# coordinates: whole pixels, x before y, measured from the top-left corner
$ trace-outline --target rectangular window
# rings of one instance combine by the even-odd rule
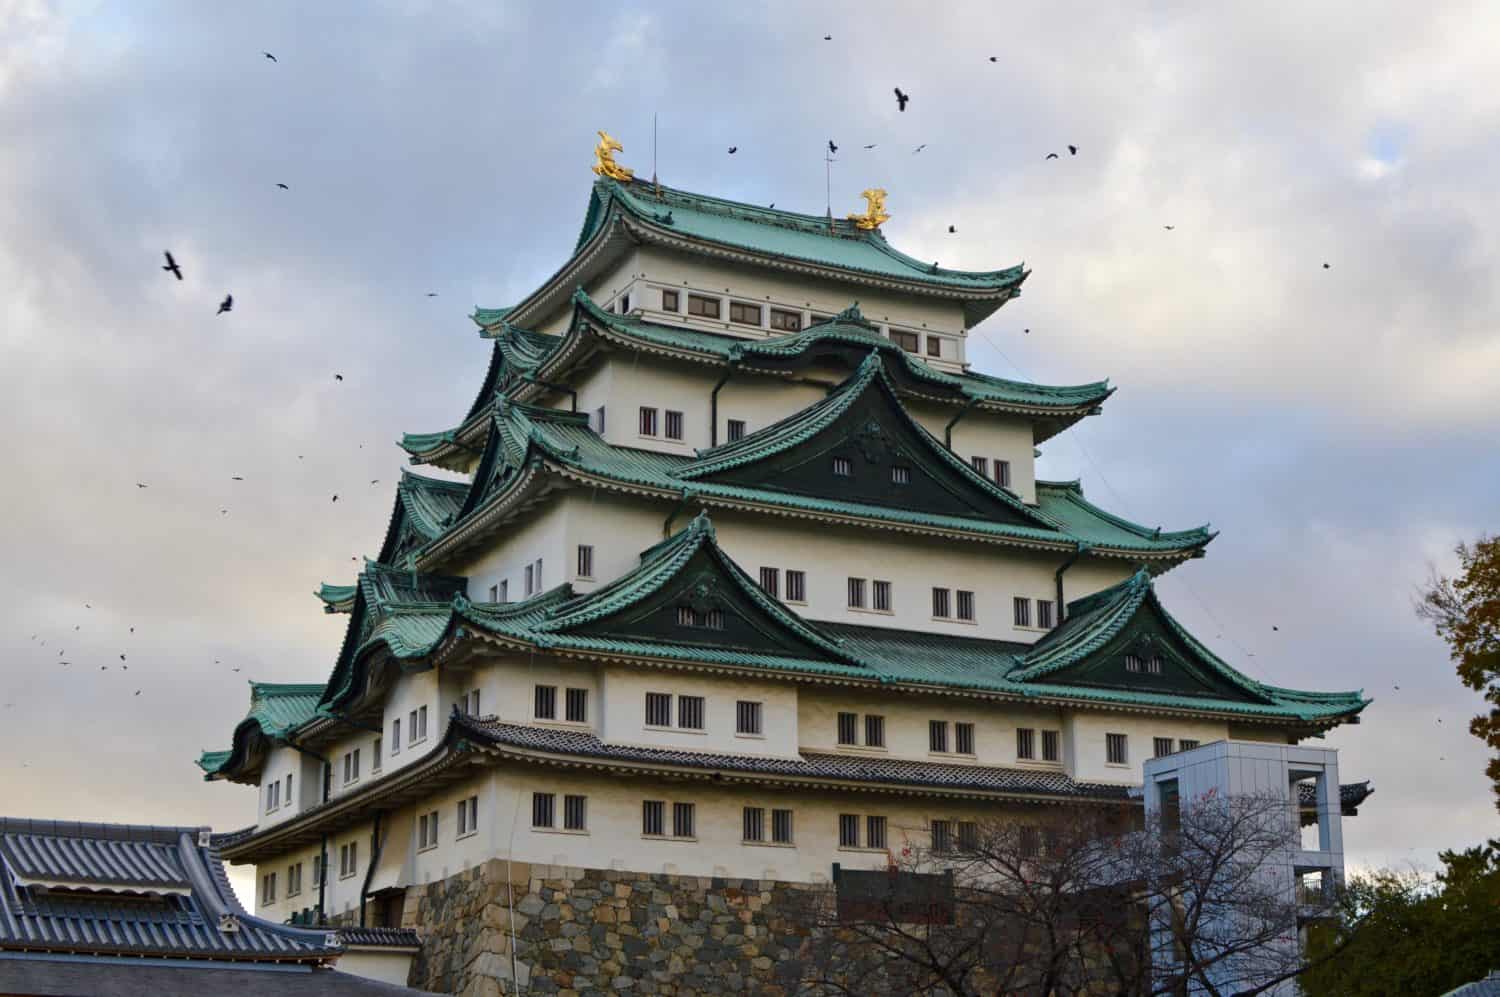
[[[643,835],[654,836],[661,836],[665,834],[665,801],[648,800],[643,802],[643,816],[642,831]]]
[[[727,422],[727,441],[732,442],[742,439],[746,434],[746,424],[744,420],[730,419]]]
[[[343,760],[343,781],[346,785],[359,780],[359,749],[345,753]]]
[[[527,564],[524,569],[524,595],[528,598],[535,594],[536,588],[536,584],[534,576],[534,566],[531,564]]]
[[[534,792],[532,803],[532,827],[551,829],[555,823],[555,812],[556,794],[552,793]]]
[[[673,804],[673,836],[680,838],[690,838],[695,837],[695,805],[691,803],[683,803],[679,802]]]
[[[951,821],[943,820],[932,820],[931,825],[931,850],[935,853],[946,853],[952,850],[953,829]]]
[[[866,847],[874,849],[887,847],[886,824],[886,816],[866,816]]]
[[[680,308],[679,292],[675,290],[662,290],[661,294],[663,311],[678,312]]]
[[[688,294],[688,314],[699,317],[717,319],[721,317],[721,300],[694,294]]]
[[[671,710],[672,698],[671,694],[647,692],[646,696],[645,711],[645,722],[647,726],[667,727],[671,726]]]
[[[1192,739],[1181,739],[1178,743],[1178,751],[1188,751],[1196,748],[1200,746],[1200,741]]]
[[[786,588],[786,601],[798,603],[805,602],[806,598],[805,583],[805,576],[804,571],[788,569],[785,576]]]
[[[780,331],[793,332],[800,331],[802,324],[802,313],[782,309],[770,308],[770,328]]]
[[[944,721],[933,720],[929,722],[929,750],[933,752],[944,753],[948,752],[948,724]]]
[[[865,580],[861,578],[848,578],[848,608],[865,608]]]
[[[1036,620],[1038,628],[1052,629],[1054,616],[1053,612],[1054,604],[1052,600],[1036,600]]]
[[[564,798],[564,829],[572,831],[584,831],[587,827],[587,799],[585,795],[566,794]]]
[[[1041,732],[1042,746],[1042,761],[1055,762],[1060,761],[1060,731],[1045,730]]]
[[[832,472],[835,476],[846,477],[852,476],[852,463],[849,458],[836,456],[832,460]]]
[[[965,590],[956,590],[956,596],[957,618],[962,621],[974,622],[976,618],[974,592]]]
[[[742,840],[746,842],[761,842],[765,840],[764,833],[764,818],[765,812],[762,808],[754,807],[744,807],[742,814]]]
[[[1173,753],[1173,739],[1169,737],[1153,737],[1153,756],[1157,758],[1163,757]]]
[[[664,434],[667,439],[676,440],[683,440],[684,417],[682,411],[666,410],[664,422]]]
[[[704,611],[697,610],[690,606],[685,605],[677,607],[677,623],[681,626],[708,629],[722,630],[724,626],[724,615],[722,609],[715,608]]]
[[[845,848],[859,848],[859,816],[854,814],[840,814],[838,819],[839,835],[839,846]]]
[[[1011,463],[1007,460],[996,458],[994,461],[994,481],[1003,488],[1011,488]]]
[[[322,854],[313,856],[311,865],[312,869],[311,884],[315,887],[320,886],[322,882],[323,869],[322,864]]]
[[[457,836],[462,837],[477,832],[478,800],[477,795],[457,802]]]
[[[499,585],[499,596],[498,601],[502,603],[507,603],[510,601],[508,597],[508,579],[502,579]]]
[[[619,306],[619,313],[623,315],[630,313],[630,297],[628,293],[621,296]]]
[[[358,841],[353,841],[341,846],[341,869],[340,878],[346,878],[354,876],[358,870]]]
[[[958,821],[957,826],[957,839],[959,851],[971,853],[978,851],[978,828],[976,823],[971,821]]]
[[[1020,854],[1023,858],[1036,858],[1040,853],[1041,837],[1037,828],[1030,826],[1022,826],[1019,831],[1018,847]]]
[[[372,773],[381,771],[382,767],[383,737],[375,737],[372,749],[371,769]],[[288,778],[288,800],[290,800],[290,775]]]
[[[865,747],[885,747],[885,735],[884,717],[880,715],[866,715],[864,719]]]
[[[762,703],[753,701],[737,701],[737,716],[736,733],[744,735],[759,735],[763,734],[762,723]]]
[[[951,617],[951,594],[949,589],[934,587],[932,591],[932,615],[937,618],[944,619]]]
[[[587,723],[587,714],[588,690],[583,688],[567,688],[565,695],[565,719],[570,722]]]
[[[550,686],[536,685],[534,691],[534,718],[552,720],[556,718],[556,687]]]
[[[293,773],[288,773],[286,777],[285,794],[285,803],[290,807],[293,802],[293,795],[292,791],[293,783]],[[373,768],[378,770],[379,766],[379,751],[380,739],[376,738],[376,760]]]
[[[774,598],[779,598],[780,580],[780,570],[774,567],[761,566],[760,571],[760,586],[766,593]]]
[[[972,755],[976,754],[975,745],[975,724],[966,722],[958,722],[954,724],[955,742],[955,753],[966,755]]]
[[[268,905],[274,903],[276,899],[276,873],[265,873],[262,878],[262,905]]]
[[[638,431],[640,435],[654,437],[658,434],[658,410],[653,407],[640,406],[639,413]]]
[[[401,742],[401,718],[396,718],[392,720],[391,729],[391,754],[394,755],[400,752]]]
[[[438,811],[432,811],[420,816],[418,824],[419,838],[419,850],[433,848],[438,844]]]
[[[1106,737],[1107,759],[1108,764],[1121,765],[1128,764],[1128,754],[1127,735],[1118,733],[1108,733]]]
[[[910,468],[906,466],[897,465],[892,467],[891,472],[891,479],[894,484],[901,485],[906,485],[910,483]]]
[[[1014,624],[1018,627],[1030,627],[1031,616],[1030,611],[1031,600],[1024,597],[1014,597],[1013,601],[1014,613]]]
[[[761,326],[762,311],[761,306],[731,301],[730,306],[730,320],[735,323],[756,326]]]
[[[920,337],[915,333],[890,329],[889,334],[890,340],[903,350],[910,353],[919,353],[919,343]]]
[[[489,586],[489,602],[494,603],[499,601],[498,594],[498,584]]]
[[[989,474],[988,458],[981,456],[971,456],[971,463],[974,470],[981,476],[987,478]]]
[[[940,338],[928,334],[927,341],[927,355],[939,358],[942,354],[942,342]]]
[[[606,406],[600,406],[589,415],[588,426],[596,434],[600,436],[604,435],[606,431]]]
[[[872,608],[877,611],[884,612],[890,612],[892,608],[891,589],[891,581],[875,580],[872,584]]]
[[[302,885],[302,877],[303,863],[297,863],[288,867],[287,887],[286,894],[289,897],[300,894]]]
[[[577,545],[577,576],[581,579],[593,579],[594,549],[592,545]]]
[[[793,844],[793,811],[789,809],[772,809],[772,842],[779,844]]]
[[[1035,731],[1031,729],[1017,729],[1017,759],[1030,760],[1035,760]]]
[[[837,716],[837,731],[838,745],[857,745],[857,732],[858,718],[857,714],[850,712],[840,712]]]
[[[705,699],[700,696],[679,696],[677,705],[678,711],[678,726],[684,729],[703,730],[705,721]]]
[[[416,724],[418,740],[425,740],[427,736],[427,727],[428,707],[424,705],[419,708],[416,712],[417,720]]]

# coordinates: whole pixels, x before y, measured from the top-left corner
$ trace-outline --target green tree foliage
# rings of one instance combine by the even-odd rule
[[[1307,997],[1395,997],[1401,995],[1428,997],[1480,978],[1493,969],[1500,949],[1500,842],[1497,838],[1481,848],[1439,854],[1444,867],[1434,883],[1413,875],[1384,871],[1352,879],[1342,899],[1337,920],[1316,924],[1309,930],[1308,957],[1312,966],[1299,981]]]
[[[1490,705],[1489,713],[1472,718],[1469,731],[1486,742],[1496,753],[1486,768],[1497,796],[1496,806],[1500,809],[1500,537],[1482,537],[1473,544],[1460,544],[1456,549],[1461,571],[1454,579],[1435,574],[1421,595],[1417,613],[1432,623],[1438,635],[1449,645],[1450,655],[1464,684],[1481,693]]]

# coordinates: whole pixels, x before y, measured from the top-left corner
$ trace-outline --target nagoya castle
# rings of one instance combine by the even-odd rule
[[[276,920],[415,927],[424,937],[411,984],[444,992],[776,993],[796,955],[778,911],[791,893],[829,883],[833,869],[882,869],[905,846],[960,849],[980,819],[1040,822],[1065,807],[1140,807],[1144,761],[1221,740],[1295,744],[1359,719],[1361,694],[1275,688],[1231,667],[1172,617],[1154,580],[1206,552],[1212,531],[1140,526],[1094,503],[1081,482],[1037,479],[1037,447],[1105,407],[1114,389],[1105,381],[1050,386],[999,378],[970,368],[968,333],[1021,292],[1027,270],[957,271],[912,258],[885,241],[885,191],[866,191],[866,210],[839,219],[739,203],[639,179],[614,159],[620,145],[602,133],[579,238],[556,272],[517,303],[473,312],[490,354],[473,401],[447,428],[404,436],[411,463],[452,474],[403,472],[378,552],[350,584],[322,584],[322,610],[348,619],[326,682],[252,685],[249,711],[199,763],[208,778],[256,787],[253,824],[219,839],[224,858],[256,867],[255,913]],[[1357,783],[1339,794],[1347,815],[1369,791]]]

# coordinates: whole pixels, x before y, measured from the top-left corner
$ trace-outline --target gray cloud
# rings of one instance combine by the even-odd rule
[[[1044,474],[1082,478],[1092,498],[1141,520],[1176,526],[1211,520],[1224,531],[1207,560],[1175,570],[1162,585],[1171,606],[1234,662],[1270,682],[1368,690],[1378,698],[1363,725],[1333,733],[1348,778],[1374,778],[1380,792],[1346,831],[1355,862],[1419,859],[1495,832],[1479,745],[1461,729],[1478,701],[1458,686],[1443,650],[1410,614],[1410,590],[1458,539],[1495,526],[1496,258],[1500,14],[1487,5],[1266,5],[1238,12],[1183,4],[963,6],[917,16],[902,5],[641,6],[195,5],[77,9],[9,0],[0,18],[0,409],[11,445],[1,485],[0,660],[3,664],[0,789],[7,810],[67,817],[244,824],[252,811],[246,792],[197,782],[191,757],[224,741],[247,701],[243,679],[306,680],[327,674],[343,621],[320,616],[308,593],[321,580],[345,580],[380,538],[401,456],[390,444],[402,431],[445,428],[470,400],[487,356],[465,316],[470,306],[513,302],[564,260],[582,217],[594,128],[622,137],[626,162],[649,173],[652,111],[660,113],[658,171],[671,184],[813,212],[824,208],[823,143],[834,137],[833,210],[855,210],[863,186],[888,187],[895,244],[948,266],[988,268],[1025,260],[1035,271],[1022,297],[976,331],[971,355],[981,369],[1057,382],[1111,376],[1121,388],[1105,415],[1045,446]],[[155,268],[169,246],[187,269],[180,285]],[[914,96],[904,116],[889,93],[896,84]],[[1042,160],[1071,141],[1081,155]],[[227,291],[235,313],[212,314]]]

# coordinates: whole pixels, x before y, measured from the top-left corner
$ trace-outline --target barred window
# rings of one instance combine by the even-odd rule
[[[994,479],[996,483],[1002,487],[1007,488],[1011,487],[1011,463],[1007,460],[996,458],[994,461]]]
[[[780,592],[780,572],[778,568],[762,566],[759,570],[760,576],[760,585],[764,592],[774,598],[779,598]]]
[[[932,616],[944,619],[951,617],[951,593],[949,589],[934,587],[932,591]]]
[[[861,578],[848,578],[848,608],[865,608],[865,580]]]
[[[1178,743],[1178,751],[1188,751],[1194,749],[1200,746],[1200,741],[1193,739],[1181,739]]]
[[[619,313],[623,315],[630,313],[630,296],[628,293],[621,296],[619,308]]]
[[[391,749],[391,754],[394,755],[400,752],[401,744],[401,720],[399,717],[392,720]]]
[[[958,850],[971,853],[978,850],[978,828],[976,822],[966,821],[959,821],[957,825]]]
[[[786,602],[804,602],[806,598],[805,589],[805,576],[804,571],[788,569],[785,576],[786,588]]]
[[[593,545],[577,545],[577,574],[579,578],[588,579],[593,578],[594,550]]]
[[[262,878],[262,904],[267,905],[275,902],[276,898],[276,873],[265,873]]]
[[[658,410],[653,407],[640,406],[639,411],[639,434],[645,436],[656,436],[658,431]]]
[[[904,351],[916,354],[919,350],[919,336],[915,333],[891,329],[889,329],[889,339]]]
[[[1037,627],[1050,630],[1054,625],[1054,603],[1050,600],[1036,600],[1036,609]]]
[[[510,601],[508,597],[508,579],[502,579],[499,584],[498,601],[501,603],[507,603]]]
[[[867,816],[866,821],[866,847],[873,848],[887,848],[886,823],[886,816]]]
[[[1148,673],[1155,674],[1161,674],[1163,667],[1162,657],[1153,655],[1146,662],[1146,669]]]
[[[565,719],[570,722],[581,723],[587,722],[587,714],[588,690],[583,688],[567,688],[565,695]]]
[[[694,294],[688,294],[688,314],[700,317],[718,319],[721,315],[721,300]]]
[[[746,303],[731,301],[730,306],[730,320],[736,323],[757,326],[761,325],[762,310],[761,306]]]
[[[534,693],[534,718],[539,719],[551,720],[556,718],[556,687],[550,686],[536,685]]]
[[[942,353],[941,339],[935,336],[928,335],[926,344],[927,348],[927,354],[930,356],[939,357]]]
[[[702,730],[704,726],[705,700],[700,696],[678,696],[678,726],[685,729]]]
[[[891,582],[887,581],[877,580],[872,583],[872,608],[877,611],[890,612],[892,608],[891,589]]]
[[[1031,600],[1025,597],[1014,597],[1013,601],[1014,613],[1014,625],[1018,627],[1030,627],[1031,621],[1030,604]]]
[[[1031,729],[1017,729],[1017,747],[1016,751],[1018,759],[1035,759],[1035,731]]]
[[[780,331],[795,332],[800,331],[802,322],[802,316],[800,312],[787,311],[782,309],[772,308],[770,312],[770,328]]]
[[[744,807],[742,817],[742,840],[748,842],[764,842],[764,809],[755,807]]]
[[[495,603],[499,602],[498,591],[498,584],[489,586],[489,600],[491,603]]]
[[[587,830],[587,797],[582,795],[566,794],[564,798],[564,829],[575,831]]]
[[[859,816],[852,814],[839,814],[839,847],[854,848],[859,847]]]
[[[643,814],[642,834],[650,836],[661,836],[665,834],[665,801],[648,800],[643,802]]]
[[[848,457],[836,457],[832,458],[832,471],[835,476],[848,477],[852,476],[852,462]]]
[[[665,410],[664,435],[667,439],[682,440],[684,421],[683,413],[679,411]]]
[[[1138,673],[1143,671],[1143,663],[1141,658],[1134,654],[1126,654],[1124,657],[1124,667],[1127,672]]]
[[[957,617],[960,621],[975,621],[975,603],[974,592],[965,590],[956,590]]]
[[[1042,761],[1056,762],[1060,760],[1060,732],[1052,730],[1043,730],[1042,735]]]
[[[1153,740],[1153,755],[1158,758],[1173,754],[1173,739],[1169,737],[1155,737]]]
[[[933,752],[946,753],[948,749],[948,724],[944,721],[933,720],[929,722],[929,749]]]
[[[906,485],[910,483],[911,478],[910,467],[897,465],[892,467],[891,472],[891,479],[894,484],[901,485]]]
[[[690,838],[695,837],[695,804],[678,802],[673,804],[673,836],[681,838]]]
[[[736,733],[746,735],[759,735],[763,734],[762,723],[762,703],[753,701],[738,701],[736,713],[737,718]]]
[[[837,731],[838,743],[842,745],[857,745],[857,714],[850,712],[840,712],[837,716]]]
[[[987,458],[982,456],[971,456],[971,464],[974,470],[981,476],[987,478],[989,475],[989,463]]]
[[[645,706],[646,714],[645,721],[648,726],[670,726],[672,714],[672,698],[671,694],[647,692]]]
[[[956,722],[955,727],[955,749],[957,753],[967,755],[975,755],[975,724],[966,722]]]
[[[880,715],[866,715],[864,719],[865,745],[869,747],[885,747],[885,734],[884,717]]]
[[[727,440],[731,442],[742,439],[746,434],[746,424],[744,420],[730,419],[727,422]]]
[[[535,569],[533,564],[527,564],[524,568],[524,593],[526,597],[532,596],[536,591]]]
[[[555,821],[555,807],[556,795],[552,793],[533,792],[532,805],[532,827],[537,828],[553,828]]]
[[[663,289],[661,293],[662,301],[662,310],[665,311],[675,312],[679,311],[679,292],[675,290],[667,290]]]
[[[1107,743],[1107,763],[1112,764],[1123,765],[1128,763],[1128,748],[1127,735],[1119,733],[1108,733],[1106,737]]]
[[[722,609],[714,608],[703,612],[686,605],[677,607],[677,622],[681,626],[703,629],[723,630],[724,626],[724,617]]]
[[[603,436],[606,431],[606,406],[600,406],[589,415],[589,426],[598,436]]]
[[[1036,858],[1040,853],[1041,835],[1036,827],[1027,825],[1020,828],[1018,838],[1020,855],[1025,858]]]
[[[780,844],[791,844],[793,840],[793,811],[789,809],[772,809],[772,842]]]
[[[931,831],[931,850],[935,853],[946,853],[952,851],[952,841],[953,835],[952,822],[947,820],[933,820],[930,825]]]

